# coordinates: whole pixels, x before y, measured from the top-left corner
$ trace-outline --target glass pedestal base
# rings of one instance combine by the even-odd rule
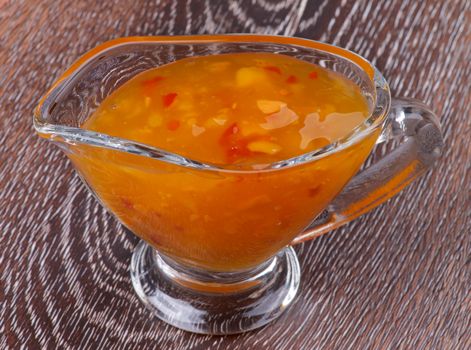
[[[300,268],[295,252],[291,247],[285,248],[268,261],[251,270],[242,272],[218,273],[187,268],[159,253],[142,240],[134,251],[131,264],[131,276],[133,285],[141,301],[160,319],[176,327],[195,333],[224,335],[244,332],[263,326],[280,315],[292,302],[298,289],[300,280]]]

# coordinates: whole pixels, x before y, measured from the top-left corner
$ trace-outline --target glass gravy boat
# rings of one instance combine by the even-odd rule
[[[410,99],[391,99],[387,82],[371,63],[354,53],[331,45],[298,38],[255,35],[216,35],[212,36],[138,37],[117,39],[103,44],[87,53],[71,66],[42,99],[34,114],[34,126],[38,134],[56,143],[69,157],[83,180],[101,203],[142,240],[135,249],[131,265],[132,282],[139,297],[159,318],[177,327],[193,332],[211,334],[228,334],[246,331],[262,326],[281,314],[294,299],[300,280],[299,264],[291,245],[311,239],[340,226],[368,211],[391,197],[430,167],[441,154],[443,143],[438,120],[424,104]],[[267,52],[293,56],[339,73],[358,85],[370,105],[371,116],[347,136],[321,149],[290,159],[262,166],[258,170],[202,163],[151,146],[79,128],[106,97],[122,84],[141,72],[185,57],[240,52]],[[398,145],[374,164],[357,174],[374,145],[393,140]]]

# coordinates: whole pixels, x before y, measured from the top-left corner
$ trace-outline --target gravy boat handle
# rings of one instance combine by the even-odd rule
[[[397,98],[392,100],[390,111],[376,144],[389,143],[393,145],[398,144],[392,151],[386,153],[383,157],[354,176],[344,188],[333,200],[329,205],[305,230],[293,240],[291,244],[300,243],[321,235],[339,227],[364,214],[394,196],[414,180],[426,172],[440,156],[443,150],[444,144],[439,121],[435,114],[422,102],[407,98]]]

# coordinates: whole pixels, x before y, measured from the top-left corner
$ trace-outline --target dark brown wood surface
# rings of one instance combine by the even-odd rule
[[[471,118],[470,114],[471,58],[471,2],[466,0],[350,1],[343,0],[239,1],[188,0],[158,1],[0,0],[0,349],[405,349],[471,349]],[[295,35],[329,42],[351,49],[371,60],[386,75],[394,94],[419,98],[430,104],[440,117],[445,135],[446,151],[436,168],[389,202],[343,228],[297,247],[302,267],[302,285],[296,302],[279,320],[260,330],[236,336],[214,337],[189,334],[166,325],[148,313],[133,292],[128,271],[132,250],[138,240],[112,219],[87,191],[62,153],[50,144],[36,137],[32,128],[32,111],[41,96],[60,74],[81,54],[100,43],[116,37],[133,35],[210,33],[243,32]]]

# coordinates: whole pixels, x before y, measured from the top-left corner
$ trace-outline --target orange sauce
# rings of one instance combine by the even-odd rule
[[[104,100],[96,111],[81,127],[86,129],[147,144],[198,161],[231,169],[226,171],[191,169],[136,155],[88,146],[77,146],[71,157],[84,177],[107,207],[130,229],[162,252],[186,264],[217,271],[233,271],[252,267],[268,258],[292,240],[332,199],[355,173],[369,153],[375,141],[376,133],[360,142],[326,157],[297,166],[273,170],[265,170],[269,164],[298,156],[325,146],[349,134],[369,116],[368,104],[357,86],[340,75],[304,61],[282,55],[261,53],[243,53],[188,58],[141,73],[125,83]]]

